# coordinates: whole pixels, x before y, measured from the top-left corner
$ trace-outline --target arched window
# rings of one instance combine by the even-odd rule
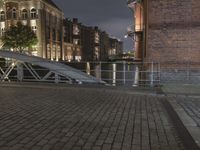
[[[15,19],[17,18],[16,12],[16,8],[13,8],[12,11],[12,18]]]
[[[0,13],[0,18],[1,22],[3,20],[5,20],[5,13],[6,12],[2,11]]]
[[[22,19],[27,19],[28,17],[28,11],[25,9],[23,9],[22,12]]]
[[[37,13],[35,8],[32,8],[31,11],[31,18],[33,19],[37,18]]]

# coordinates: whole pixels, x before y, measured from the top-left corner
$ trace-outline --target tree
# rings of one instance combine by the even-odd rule
[[[26,48],[30,48],[35,45],[36,45],[38,41],[37,38],[36,34],[32,31],[31,27],[24,25],[22,25],[19,21],[16,26],[12,26],[7,30],[5,32],[3,37],[2,38],[2,42],[4,43],[3,47],[10,48],[12,48],[17,51],[21,52],[25,50]]]

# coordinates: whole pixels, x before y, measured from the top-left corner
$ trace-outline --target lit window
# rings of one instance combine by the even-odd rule
[[[12,11],[12,18],[15,19],[17,18],[16,12],[16,8],[13,8]]]
[[[73,43],[76,45],[80,44],[79,43],[79,40],[77,39],[73,39]]]
[[[99,33],[97,31],[95,34],[95,43],[99,43],[100,42],[99,39],[100,41],[99,37]]]
[[[31,27],[34,32],[35,34],[37,30],[37,27],[35,26],[33,26]]]
[[[6,12],[2,11],[0,13],[0,18],[1,22],[3,20],[5,20],[5,13]]]
[[[5,32],[5,28],[1,28],[1,36],[3,36]]]
[[[81,61],[81,56],[75,56],[75,60],[79,62]]]
[[[78,35],[79,34],[79,30],[78,25],[73,25],[73,33],[74,35]]]
[[[37,18],[37,13],[35,8],[34,8],[32,9],[31,10],[31,18],[33,19]]]
[[[28,11],[25,9],[23,9],[22,12],[22,19],[27,19],[28,17]]]

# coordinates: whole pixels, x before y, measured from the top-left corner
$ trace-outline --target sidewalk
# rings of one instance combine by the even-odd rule
[[[168,99],[168,100],[178,115],[182,122],[189,132],[198,146],[200,147],[200,85],[178,84],[166,84],[162,87],[162,91],[167,95]]]
[[[162,88],[163,92],[169,95],[175,95],[190,96],[200,96],[200,84],[179,84],[181,83],[177,84],[173,83],[172,84],[168,83],[169,84],[164,84],[164,86]]]

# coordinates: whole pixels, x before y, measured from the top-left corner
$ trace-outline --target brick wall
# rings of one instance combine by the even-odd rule
[[[147,44],[146,61],[154,61],[161,62],[161,66],[166,66],[169,62],[173,62],[176,67],[176,62],[183,63],[199,63],[200,61],[200,4],[200,0],[149,0],[148,15],[148,25],[149,29],[147,35],[148,40]]]

